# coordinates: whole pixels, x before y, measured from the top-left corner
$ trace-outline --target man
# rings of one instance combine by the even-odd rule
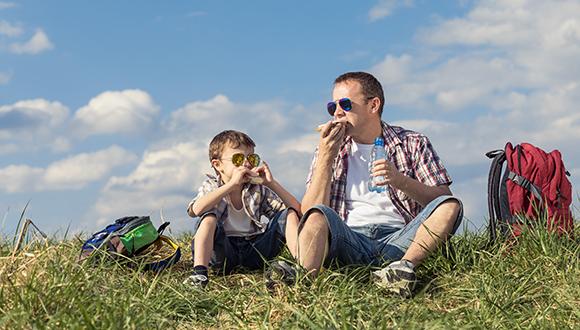
[[[321,127],[320,138],[307,181],[307,188],[301,204],[304,215],[300,223],[298,251],[299,263],[313,276],[317,275],[323,264],[334,260],[343,265],[354,264],[379,266],[386,262],[391,262],[388,266],[372,274],[375,281],[381,287],[404,296],[410,296],[416,281],[414,269],[434,250],[455,232],[462,219],[462,203],[450,193],[451,179],[426,136],[399,127],[391,126],[381,120],[384,101],[382,86],[373,75],[363,72],[349,72],[335,79],[332,100],[328,105],[328,111],[335,118]],[[370,153],[376,137],[383,137],[387,158],[369,164]],[[369,191],[367,184],[370,179],[369,165],[373,176],[381,176],[385,179],[379,184],[388,187],[384,193]]]

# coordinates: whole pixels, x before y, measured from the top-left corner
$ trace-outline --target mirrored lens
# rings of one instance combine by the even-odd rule
[[[328,113],[333,117],[336,110],[336,103],[334,102],[329,102],[327,103],[327,107]]]
[[[232,163],[237,167],[243,165],[245,157],[244,155],[240,153],[237,153],[232,155]]]
[[[260,158],[259,155],[255,154],[251,154],[247,156],[248,162],[253,166],[251,167],[256,167],[258,166],[260,162]]]
[[[344,111],[350,111],[352,108],[352,104],[350,99],[348,98],[343,98],[338,101],[338,102],[341,107]]]

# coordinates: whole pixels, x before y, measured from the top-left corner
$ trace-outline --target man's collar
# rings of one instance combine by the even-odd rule
[[[389,150],[389,154],[390,153],[394,152],[394,147],[399,144],[403,144],[399,137],[391,126],[389,126],[386,122],[382,121],[381,120],[381,124],[383,133],[383,137],[385,141],[385,145],[387,150]]]

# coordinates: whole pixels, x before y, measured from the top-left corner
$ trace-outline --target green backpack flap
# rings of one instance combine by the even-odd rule
[[[138,251],[154,242],[158,239],[160,233],[159,233],[157,228],[155,228],[149,217],[140,217],[137,221],[133,221],[131,224],[126,226],[116,233],[118,236],[126,251],[126,255],[130,256],[134,254]]]

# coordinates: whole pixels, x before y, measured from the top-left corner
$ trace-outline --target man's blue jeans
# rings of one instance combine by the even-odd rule
[[[326,265],[335,260],[341,265],[367,265],[380,266],[385,263],[401,259],[413,240],[418,229],[437,207],[446,201],[451,200],[457,200],[461,207],[453,228],[451,234],[455,233],[463,219],[463,210],[460,200],[452,196],[440,196],[432,201],[411,221],[401,228],[392,227],[387,225],[369,225],[358,227],[349,227],[332,208],[324,205],[317,205],[308,210],[302,218],[300,224],[301,229],[309,214],[317,210],[322,212],[327,221],[329,229],[329,250],[325,261]]]

